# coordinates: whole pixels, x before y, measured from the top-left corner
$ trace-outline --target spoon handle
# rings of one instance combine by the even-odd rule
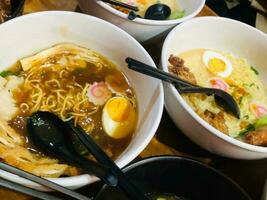
[[[69,155],[67,159],[73,163],[74,163],[85,171],[90,174],[93,174],[98,177],[106,183],[107,185],[112,186],[117,186],[118,182],[118,180],[110,168],[104,166],[96,163],[83,157],[79,155],[76,155],[74,159],[73,156],[71,161],[70,157]]]
[[[107,156],[105,152],[102,151],[102,150],[88,134],[79,126],[75,127],[72,121],[68,121],[67,123],[69,126],[88,150],[92,153],[96,160],[102,164],[110,167],[112,171],[118,178],[118,185],[124,192],[128,194],[129,198],[136,200],[148,200],[146,196],[137,188],[121,170],[112,159]]]
[[[214,94],[215,89],[211,88],[197,87],[181,87],[176,89],[181,93],[204,93],[208,95]],[[220,90],[219,90],[216,92],[220,92]]]
[[[197,87],[197,86],[179,78],[168,73],[158,69],[150,66],[134,59],[129,57],[125,59],[128,64],[128,68],[133,70],[147,75],[152,77],[157,78],[164,81],[175,85],[179,85],[185,87]]]
[[[121,2],[120,2],[116,0],[100,0],[102,1],[113,5],[118,6],[131,10],[135,11],[139,11],[138,7],[134,6]]]
[[[228,109],[238,118],[240,117],[240,110],[237,103],[236,102],[231,95],[226,92],[222,90],[211,88],[206,88],[192,84],[188,82],[170,74],[158,69],[152,67],[134,59],[128,57],[127,59],[126,57],[126,62],[128,63],[128,67],[133,70],[147,75],[152,77],[157,78],[172,84],[176,86],[177,90],[182,93],[204,93],[209,95],[214,94],[216,99],[220,99],[221,104],[223,108]]]

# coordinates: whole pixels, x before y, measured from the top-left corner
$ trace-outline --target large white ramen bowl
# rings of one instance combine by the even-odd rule
[[[206,48],[224,51],[246,59],[252,66],[256,66],[260,73],[260,79],[267,85],[267,65],[266,61],[267,51],[267,35],[256,29],[243,23],[229,19],[217,17],[199,17],[179,25],[172,30],[167,37],[164,43],[162,52],[161,63],[164,71],[168,71],[168,59],[171,53],[176,55],[185,51],[197,48]],[[207,150],[222,156],[241,159],[258,159],[267,157],[267,148],[247,144],[230,137],[226,135],[214,128],[196,114],[190,106],[186,103],[182,97],[172,85],[168,84],[164,84],[165,94],[165,106],[172,119],[179,128],[193,141]]]
[[[205,0],[177,0],[180,6],[185,12],[185,16],[179,19],[169,20],[150,20],[139,18],[137,18],[132,21],[128,19],[128,15],[119,11],[105,3],[99,0],[78,0],[80,7],[84,13],[88,13],[88,14],[96,16],[112,23],[118,26],[123,29],[137,39],[138,41],[143,42],[148,40],[164,32],[178,24],[192,18],[198,14],[201,10],[205,4]]]
[[[119,28],[103,20],[88,15],[70,12],[56,11],[47,11],[28,15],[17,18],[0,25],[0,71],[5,69],[19,59],[33,54],[39,51],[58,43],[69,42],[92,49],[104,55],[117,65],[127,76],[137,95],[138,107],[138,123],[136,131],[127,149],[117,158],[116,162],[119,167],[123,167],[140,154],[150,141],[154,135],[158,127],[162,115],[163,107],[163,91],[162,84],[157,80],[129,70],[125,62],[125,58],[130,56],[153,66],[156,66],[148,53],[144,49],[134,38]],[[78,175],[80,176],[67,177],[52,179],[54,182],[72,189],[79,188],[96,180],[95,176],[85,175]],[[0,171],[0,176],[25,185],[40,189],[44,188],[16,176]]]

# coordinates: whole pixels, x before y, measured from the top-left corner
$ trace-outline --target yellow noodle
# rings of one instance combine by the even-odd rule
[[[24,83],[21,87],[27,90],[27,94],[21,103],[18,105],[21,111],[27,113],[27,116],[39,110],[52,112],[59,116],[64,121],[74,120],[74,123],[82,126],[87,133],[92,132],[93,128],[98,128],[98,124],[94,122],[95,119],[93,115],[98,112],[101,106],[96,106],[88,100],[87,93],[90,84],[78,84],[83,80],[77,81],[80,77],[75,78],[75,75],[71,73],[78,67],[81,68],[84,64],[80,60],[91,63],[95,68],[99,67],[99,71],[103,67],[108,67],[105,61],[99,55],[92,52],[87,56],[73,56],[69,57],[70,53],[71,52],[67,51],[59,55],[52,55],[40,60],[33,60],[30,68],[22,72],[24,76]],[[17,160],[21,163],[35,164],[35,160],[30,160],[26,157],[22,157]],[[57,177],[68,173],[61,171],[53,176]],[[39,158],[36,166],[40,164]],[[31,155],[35,155],[32,151]],[[19,167],[26,169],[27,167]],[[60,162],[56,160],[55,163]],[[68,168],[69,171],[72,168]]]
[[[46,81],[45,84],[48,88],[49,87],[52,86],[49,84],[54,83],[55,83],[59,89],[60,87],[61,89],[61,85],[59,81],[55,79],[51,79],[53,80]]]
[[[74,125],[77,126],[79,118],[80,117],[74,117]]]
[[[76,125],[83,120],[91,115],[95,114],[99,110],[99,106],[96,106],[89,102],[87,96],[87,92],[90,85],[88,83],[84,86],[83,86],[76,82],[74,77],[70,80],[68,80],[68,84],[64,86],[65,82],[61,82],[67,77],[68,73],[72,71],[74,67],[68,66],[64,66],[55,64],[50,66],[50,74],[52,70],[53,72],[47,80],[43,82],[41,81],[40,74],[45,74],[42,70],[48,67],[46,63],[45,66],[32,67],[26,74],[24,85],[25,87],[27,86],[31,92],[27,101],[21,104],[20,107],[26,111],[31,113],[39,110],[48,111],[56,113],[61,119],[65,121],[73,119]],[[85,130],[92,130],[93,126],[89,122],[89,124],[85,126]]]
[[[81,104],[82,104],[87,101],[87,99],[83,99],[83,100],[79,102],[79,103],[74,106],[73,110],[75,111],[79,110]]]
[[[86,84],[82,92],[82,95],[85,99],[85,97],[87,93],[87,91],[90,85],[87,83]]]
[[[81,88],[83,91],[83,87],[79,84],[75,82],[74,85],[75,86]]]
[[[75,88],[71,85],[67,85],[66,87],[70,89],[74,89]]]
[[[32,86],[35,88],[39,90],[40,94],[38,98],[36,104],[35,102],[35,106],[32,108],[31,112],[33,112],[37,111],[40,106],[43,96],[43,94],[42,90],[39,85],[35,86]]]
[[[69,72],[65,70],[61,70],[63,71],[60,71],[59,76],[61,79],[64,77],[64,72],[65,74]]]
[[[28,112],[30,109],[29,105],[25,103],[22,103],[20,106],[21,111],[24,112]]]
[[[62,119],[66,119],[65,118],[64,112],[66,111],[65,107],[66,109],[66,103],[67,105],[68,98],[70,98],[68,95],[64,100],[63,105],[60,112],[60,116]]]

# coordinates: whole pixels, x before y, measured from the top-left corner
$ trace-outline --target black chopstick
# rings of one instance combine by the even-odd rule
[[[102,150],[95,142],[79,125],[75,126],[74,125],[73,120],[67,122],[67,123],[87,149],[92,153],[96,160],[102,164],[108,166],[112,171],[117,176],[119,181],[118,184],[119,187],[128,194],[131,199],[140,200],[148,200],[146,196],[138,189],[132,183],[121,170],[112,159],[107,156],[107,154],[102,151]]]
[[[59,185],[53,182],[43,178],[39,177],[35,175],[22,170],[7,164],[0,162],[0,169],[24,178],[32,181],[49,188],[74,198],[80,200],[90,200],[92,199],[76,192]]]
[[[38,198],[44,200],[64,200],[61,198],[59,198],[43,192],[37,191],[32,189],[18,184],[4,179],[0,178],[0,186],[17,192],[25,194],[29,196]]]
[[[197,86],[187,81],[181,79],[171,74],[150,66],[146,64],[129,57],[127,58],[126,59],[126,63],[128,63],[128,68],[146,75],[163,80],[170,83],[175,85],[179,85],[185,87],[193,87]]]
[[[114,5],[118,6],[131,10],[135,11],[139,11],[138,7],[127,4],[116,0],[101,0],[101,1]]]

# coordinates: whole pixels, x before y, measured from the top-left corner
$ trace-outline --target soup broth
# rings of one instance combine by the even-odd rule
[[[47,111],[52,112],[57,115],[64,121],[73,120],[76,125],[80,125],[86,132],[92,136],[100,147],[113,159],[117,158],[125,149],[128,145],[135,129],[131,128],[124,137],[116,138],[109,136],[105,130],[103,123],[111,123],[103,120],[103,109],[109,100],[120,97],[130,104],[130,107],[134,109],[133,113],[137,113],[137,104],[135,94],[126,77],[115,65],[98,53],[71,44],[61,45],[55,46],[53,50],[46,50],[34,56],[20,61],[8,71],[5,72],[5,79],[15,80],[12,82],[18,82],[15,87],[10,90],[14,103],[14,107],[17,108],[14,115],[8,116],[9,120],[7,120],[8,124],[18,133],[22,136],[24,141],[22,146],[29,150],[29,153],[40,158],[46,158],[28,139],[27,136],[26,122],[28,117],[35,112],[40,111]],[[137,115],[133,115],[134,119],[130,121],[132,123],[130,127],[135,127],[136,119]],[[121,121],[122,124],[129,123],[126,121]],[[121,126],[117,122],[116,126]]]

